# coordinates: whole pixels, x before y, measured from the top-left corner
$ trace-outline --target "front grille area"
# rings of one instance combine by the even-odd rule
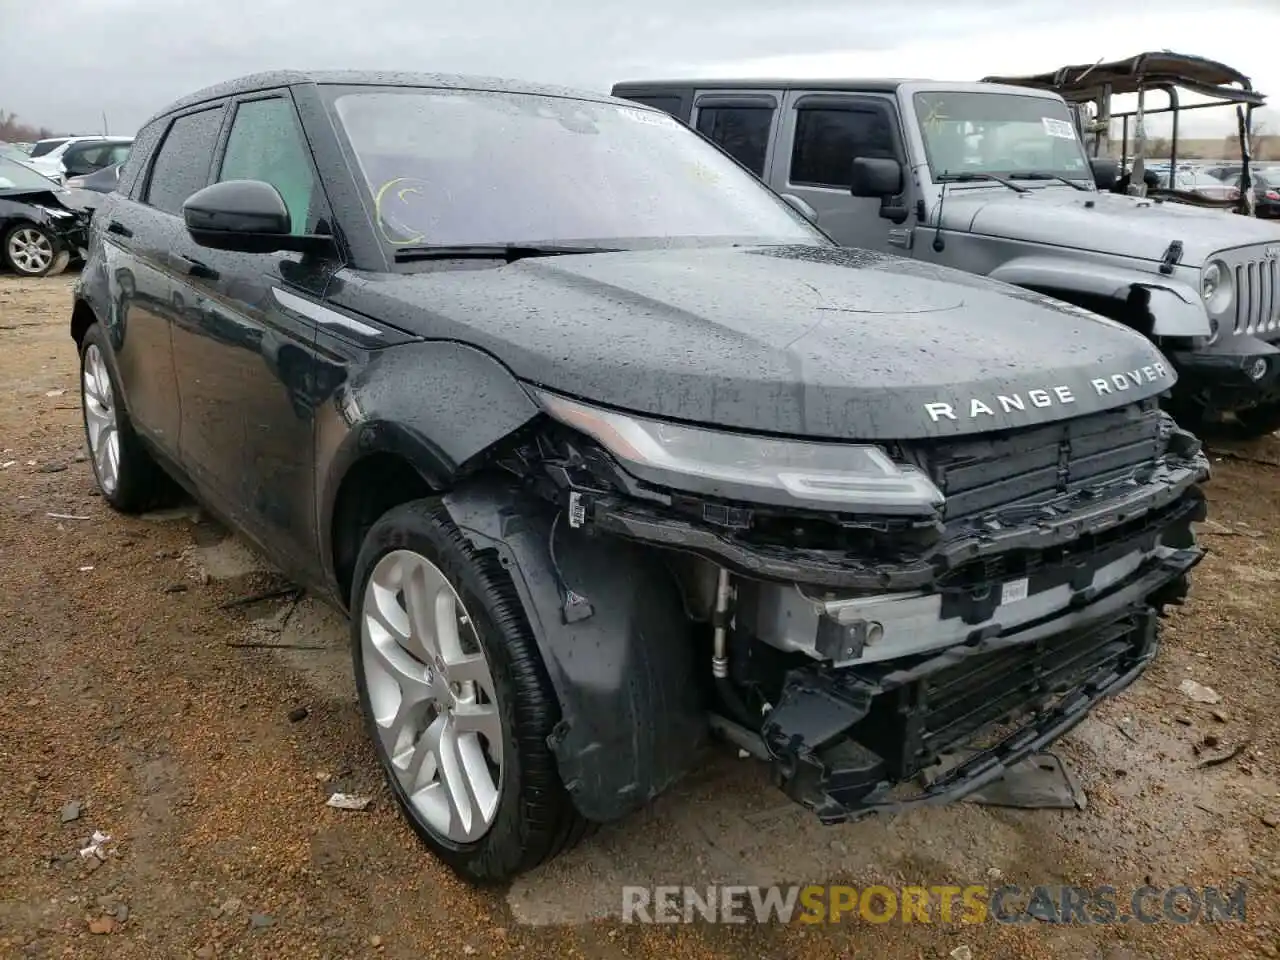
[[[1234,266],[1233,271],[1234,286],[1236,291],[1234,329],[1237,334],[1245,333],[1255,335],[1274,331],[1280,324],[1280,305],[1277,301],[1276,293],[1280,283],[1280,262],[1271,258],[1251,260]]]
[[[1123,408],[1043,426],[995,434],[980,438],[931,443],[907,450],[907,455],[922,466],[946,497],[945,520],[953,521],[1003,508],[1029,504],[1130,475],[1144,465],[1153,464],[1164,451],[1170,427],[1168,419],[1153,400]]]
[[[1150,652],[1154,639],[1154,618],[1149,612],[1130,613],[1118,619],[1045,638],[1037,642],[970,657],[876,699],[869,716],[852,730],[853,737],[885,759],[891,775],[900,780],[911,776],[930,765],[948,749],[966,744],[977,734],[1028,711],[1050,708],[1063,696],[1098,678],[1124,674]]]

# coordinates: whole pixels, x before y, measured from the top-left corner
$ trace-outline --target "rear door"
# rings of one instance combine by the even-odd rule
[[[133,424],[173,460],[179,456],[179,402],[170,326],[184,304],[173,288],[169,252],[182,226],[177,214],[186,195],[204,185],[222,121],[223,106],[206,106],[158,123],[160,131],[146,131],[148,140],[158,135],[159,146],[145,158],[145,170],[128,172],[129,182],[120,184],[129,195],[113,197],[93,223],[102,233],[113,316],[111,321],[116,358]]]
[[[694,102],[693,125],[696,130],[718,145],[759,177],[766,178],[771,146],[777,133],[777,118],[782,98],[782,91],[739,91],[710,89],[696,91]]]
[[[850,192],[852,163],[856,157],[895,158],[904,166],[904,193],[896,205],[910,207],[914,196],[898,110],[893,95],[856,94],[822,91],[793,90],[787,94],[773,163],[769,175],[770,185],[779,192],[796,194],[818,210],[820,224],[840,245],[896,252],[911,245],[911,228],[906,224],[896,224],[880,216],[881,203],[878,199],[853,197]]]

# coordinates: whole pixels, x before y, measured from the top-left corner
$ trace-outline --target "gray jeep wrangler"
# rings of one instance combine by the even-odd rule
[[[614,85],[614,95],[666,110],[714,142],[817,222],[837,242],[952,266],[1034,290],[1114,319],[1149,336],[1174,364],[1180,377],[1167,405],[1188,427],[1200,430],[1219,424],[1248,437],[1280,428],[1280,232],[1273,223],[1111,190],[1115,166],[1090,161],[1065,100],[1051,91],[988,82],[737,80],[625,82]]]

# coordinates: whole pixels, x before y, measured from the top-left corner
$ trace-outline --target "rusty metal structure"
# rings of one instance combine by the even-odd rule
[[[1080,133],[1091,156],[1110,156],[1110,137],[1113,121],[1121,121],[1120,163],[1123,169],[1132,160],[1129,193],[1149,195],[1205,207],[1229,209],[1253,216],[1254,201],[1250,171],[1252,112],[1266,103],[1266,96],[1253,88],[1249,77],[1223,63],[1191,55],[1164,51],[1143,53],[1124,60],[1065,66],[1047,73],[1020,77],[985,77],[983,81],[1052,90],[1062,96],[1075,110]],[[1174,188],[1178,159],[1179,116],[1183,111],[1225,106],[1235,105],[1242,176],[1237,200],[1215,200]],[[1148,188],[1145,181],[1147,154],[1146,117],[1171,113],[1170,188]],[[1137,107],[1127,111],[1113,110],[1113,97],[1136,93]],[[1168,98],[1165,106],[1149,107],[1148,93],[1163,92]],[[1181,103],[1180,90],[1207,98],[1203,103]],[[1134,150],[1131,159],[1128,154],[1131,126]]]

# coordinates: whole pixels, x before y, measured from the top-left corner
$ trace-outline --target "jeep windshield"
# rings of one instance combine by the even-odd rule
[[[640,107],[553,96],[449,89],[344,87],[330,90],[333,112],[355,158],[382,239],[393,249],[420,251],[430,247],[498,246],[610,248],[721,243],[766,244],[829,244],[829,240],[733,160],[664,113]]]
[[[966,174],[998,174],[1010,179],[1092,181],[1092,175],[1067,106],[1059,100],[1003,93],[935,91],[915,93],[914,106],[931,173],[935,180]]]

